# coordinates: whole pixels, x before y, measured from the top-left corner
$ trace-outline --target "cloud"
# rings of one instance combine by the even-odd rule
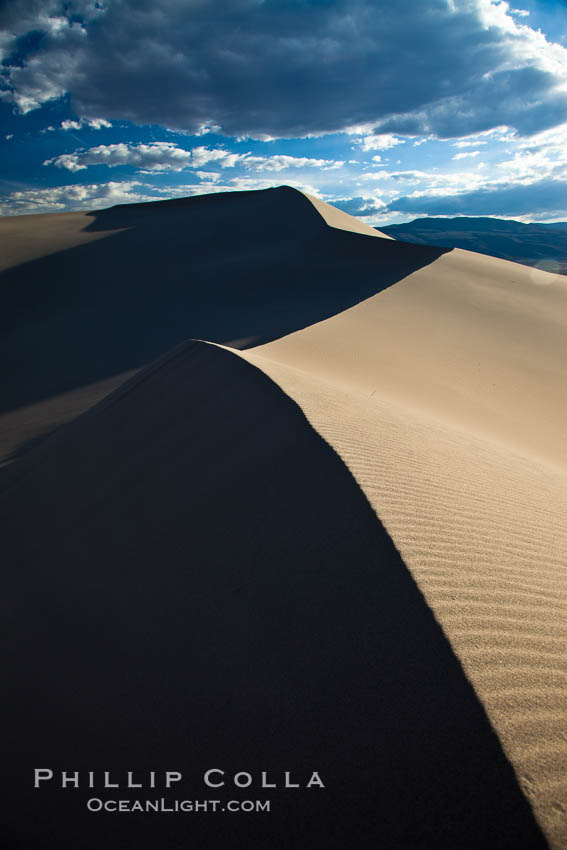
[[[63,130],[79,130],[85,127],[98,130],[104,128],[111,128],[112,123],[103,118],[83,119],[76,121],[68,119],[63,121],[59,127]]]
[[[97,146],[84,151],[71,154],[64,154],[45,161],[43,165],[52,165],[74,172],[83,170],[92,165],[105,165],[110,167],[123,166],[133,166],[142,171],[180,171],[189,166],[192,160],[191,153],[178,147],[173,143],[157,142],[148,144],[129,145],[124,143]],[[207,158],[201,158],[197,164],[202,164],[215,156]]]
[[[198,168],[209,163],[217,163],[222,168],[230,168],[240,164],[248,170],[277,172],[294,168],[317,168],[323,171],[334,170],[343,166],[345,161],[339,161],[286,155],[256,156],[234,153],[224,149],[211,149],[204,146],[199,146],[191,150],[186,150],[171,142],[154,142],[147,144],[138,144],[134,145],[123,143],[96,146],[84,151],[61,155],[45,161],[43,165],[50,165],[76,172],[94,165],[105,165],[109,167],[131,166],[142,172],[182,171],[187,168]],[[77,122],[62,122],[69,125]]]
[[[474,158],[480,155],[480,151],[470,151],[466,152],[461,152],[456,154],[451,158],[454,160],[460,160],[468,158]]]
[[[363,151],[380,150],[386,150],[404,143],[405,140],[397,138],[397,137],[391,134],[377,134],[373,135],[368,135],[359,140],[359,144]]]
[[[295,157],[287,155],[275,155],[263,157],[246,155],[242,160],[242,164],[248,169],[253,169],[259,171],[272,171],[277,172],[293,168],[304,168],[309,167],[324,170],[334,170],[344,166],[344,161],[340,161],[303,157]]]
[[[209,181],[215,183],[220,179],[222,175],[218,172],[195,171],[195,173],[198,178],[204,182]]]
[[[190,152],[184,151],[189,157],[188,163],[193,167],[200,167],[211,162],[217,162],[222,168],[233,167],[243,158],[243,155],[235,153],[222,149],[210,149],[204,146],[200,146],[193,149]]]
[[[0,215],[14,215],[32,213],[59,212],[69,210],[88,210],[107,207],[119,204],[148,202],[177,197],[186,197],[208,193],[230,191],[234,191],[241,188],[236,182],[218,185],[208,180],[196,184],[167,186],[157,186],[139,181],[111,181],[103,183],[77,184],[39,189],[29,189],[12,192],[0,200]],[[267,188],[267,185],[251,185],[245,188]]]
[[[388,205],[388,211],[415,214],[442,215],[496,216],[513,217],[526,216],[544,218],[567,218],[567,180],[557,181],[546,179],[528,185],[511,183],[450,195],[420,194],[416,196],[400,197]]]
[[[367,172],[359,176],[362,180],[389,179],[396,181],[419,182],[426,180],[434,179],[434,176],[428,172],[417,170],[391,171],[383,170],[374,172]]]
[[[332,200],[332,205],[353,216],[368,216],[384,212],[387,208],[385,203],[373,198],[365,198],[360,196],[348,199],[342,198]]]
[[[115,182],[111,181],[103,184],[80,184],[41,189],[30,189],[13,192],[0,201],[0,215],[14,215],[27,213],[56,212],[71,209],[75,210],[99,208],[124,203],[156,200],[160,197],[152,187],[146,187],[138,181],[129,181]]]
[[[475,147],[479,145],[486,145],[488,141],[484,140],[479,140],[475,138],[470,140],[460,140],[452,144],[455,147],[461,148],[470,147]]]
[[[488,0],[396,1],[394,15],[390,0],[222,0],[179,0],[8,0],[2,5],[0,47],[4,57],[1,97],[25,112],[69,93],[76,114],[86,119],[128,120],[138,124],[156,124],[195,133],[218,126],[226,136],[297,137],[366,126],[363,144],[369,150],[382,149],[374,139],[419,134],[458,138],[505,124],[527,135],[567,120],[567,50],[533,29],[505,3]]]
[[[39,131],[44,134],[50,132],[54,132],[58,130],[67,131],[78,131],[87,128],[96,130],[110,128],[112,127],[112,123],[102,118],[87,119],[83,118],[78,120],[67,119],[61,122],[61,123],[58,127],[50,125]]]

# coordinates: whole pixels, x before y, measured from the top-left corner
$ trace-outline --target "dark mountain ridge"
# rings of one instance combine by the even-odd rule
[[[484,217],[458,217],[454,218],[423,218],[399,225],[379,226],[380,230],[400,240],[418,244],[461,248],[533,266],[557,273],[567,274],[567,222],[526,224],[522,222]]]

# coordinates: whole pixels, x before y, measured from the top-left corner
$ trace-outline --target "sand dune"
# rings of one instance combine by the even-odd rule
[[[100,847],[108,830],[128,848],[192,840],[210,847],[246,847],[561,848],[567,843],[566,638],[567,577],[566,470],[563,432],[566,290],[552,275],[464,251],[439,252],[365,234],[357,222],[288,188],[97,213],[94,244],[78,245],[76,230],[67,249],[5,271],[9,292],[41,271],[58,288],[31,310],[14,296],[8,349],[14,361],[32,339],[18,377],[30,376],[42,351],[56,372],[10,390],[3,426],[15,460],[0,472],[0,507],[10,571],[11,676],[19,685],[8,696],[8,721],[14,731],[8,765],[21,781],[10,824],[17,840],[37,840],[49,829],[56,847]],[[38,759],[47,765],[179,767],[194,775],[211,761],[235,769],[319,769],[328,782],[322,796],[277,792],[271,819],[179,821],[89,819],[76,807],[58,824],[54,796],[41,807],[32,791],[22,793],[30,766]],[[103,359],[88,349],[108,298],[113,310]],[[184,342],[122,383],[165,340],[173,346],[184,329],[210,342]],[[86,321],[94,282],[112,259],[114,289],[104,283],[94,321]],[[159,222],[168,226],[155,239],[156,257],[140,251]],[[45,347],[56,330],[68,346],[55,358]],[[182,246],[194,249],[192,277],[182,276]],[[122,278],[133,262],[141,307]],[[164,280],[154,276],[166,246],[170,262]],[[77,294],[68,281],[71,269],[85,271]],[[40,443],[48,423],[68,424]],[[207,233],[218,247],[206,265]],[[77,362],[64,369],[71,349]]]
[[[320,214],[326,223],[331,227],[342,230],[364,234],[364,235],[377,236],[386,239],[392,239],[393,237],[364,223],[355,217],[351,216],[331,205],[307,193],[303,193],[309,200]]]
[[[456,653],[514,767],[522,787],[552,845],[561,848],[565,840],[566,775],[565,760],[565,699],[567,691],[567,575],[566,482],[564,474],[511,450],[369,394],[357,393],[304,372],[247,355],[299,403],[313,426],[338,452],[383,522]]]
[[[567,770],[564,756],[567,702],[567,441],[565,435],[567,404],[564,365],[567,360],[567,285],[558,276],[456,249],[384,292],[332,318],[245,354],[299,403],[315,429],[336,449],[386,526],[475,687],[553,847],[567,841],[565,818],[567,807]]]
[[[387,398],[460,427],[567,468],[567,394],[564,383],[564,365],[567,361],[567,282],[562,277],[455,248],[375,297],[332,318],[257,349],[264,357],[287,363],[361,392]]]
[[[4,300],[1,317],[0,376],[3,387],[0,416],[7,416],[0,442],[0,462],[18,455],[47,431],[72,418],[113,389],[123,378],[189,337],[203,339],[243,348],[274,339],[338,313],[397,281],[425,263],[431,262],[446,249],[413,247],[406,250],[390,238],[361,239],[358,234],[340,228],[353,220],[336,210],[336,225],[331,229],[310,200],[300,192],[285,187],[261,192],[232,193],[155,203],[123,206],[95,212],[16,217],[0,221],[0,275]]]

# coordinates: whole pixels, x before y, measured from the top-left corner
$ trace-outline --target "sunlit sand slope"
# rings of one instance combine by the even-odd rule
[[[338,451],[385,525],[449,639],[483,703],[552,846],[559,848],[566,844],[567,777],[567,479],[565,466],[567,289],[561,278],[466,252],[454,251],[384,292],[332,319],[243,354],[267,373],[300,404],[313,426]]]
[[[364,235],[376,236],[385,239],[393,239],[394,237],[386,234],[333,206],[307,193],[303,193],[310,201],[328,225],[335,228],[363,234]]]
[[[376,394],[540,458],[567,468],[567,383],[564,376],[567,359],[567,278],[456,248],[410,274],[394,286],[349,310],[256,350],[265,357],[285,362],[366,394]]]
[[[459,658],[517,772],[518,779],[554,847],[563,848],[565,840],[566,776],[567,614],[567,480],[555,470],[489,442],[376,397],[353,392],[303,372],[246,354],[299,403],[312,425],[338,452],[384,523]]]

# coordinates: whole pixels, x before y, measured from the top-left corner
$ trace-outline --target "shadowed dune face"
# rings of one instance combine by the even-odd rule
[[[186,343],[161,359],[7,470],[1,476],[0,514],[6,532],[3,549],[10,571],[7,579],[15,652],[7,667],[15,685],[6,697],[10,745],[3,767],[19,797],[7,811],[14,846],[99,849],[112,835],[112,847],[186,847],[187,837],[198,847],[301,848],[501,848],[533,850],[546,846],[484,713],[453,652],[389,538],[346,466],[309,424],[298,406],[259,370],[231,352],[203,343]],[[33,792],[30,780],[34,766],[56,769],[179,769],[189,782],[173,797],[264,800],[261,789],[206,793],[199,778],[205,768],[279,773],[299,767],[320,771],[326,790],[271,791],[272,813],[264,816],[130,816],[92,816],[83,808],[90,791]]]
[[[274,339],[326,318],[397,282],[418,268],[435,260],[445,249],[400,245],[393,240],[370,237],[330,227],[303,193],[284,187],[264,191],[203,196],[173,201],[116,207],[90,214],[90,223],[81,236],[101,234],[100,238],[5,269],[0,276],[3,309],[0,322],[5,340],[0,351],[4,368],[2,411],[7,412],[144,365],[186,338],[201,338],[242,348]],[[57,216],[43,216],[43,223],[27,216],[18,238],[25,241],[26,229],[55,227]],[[70,227],[67,217],[61,219],[61,227]],[[59,244],[53,232],[49,242]]]

